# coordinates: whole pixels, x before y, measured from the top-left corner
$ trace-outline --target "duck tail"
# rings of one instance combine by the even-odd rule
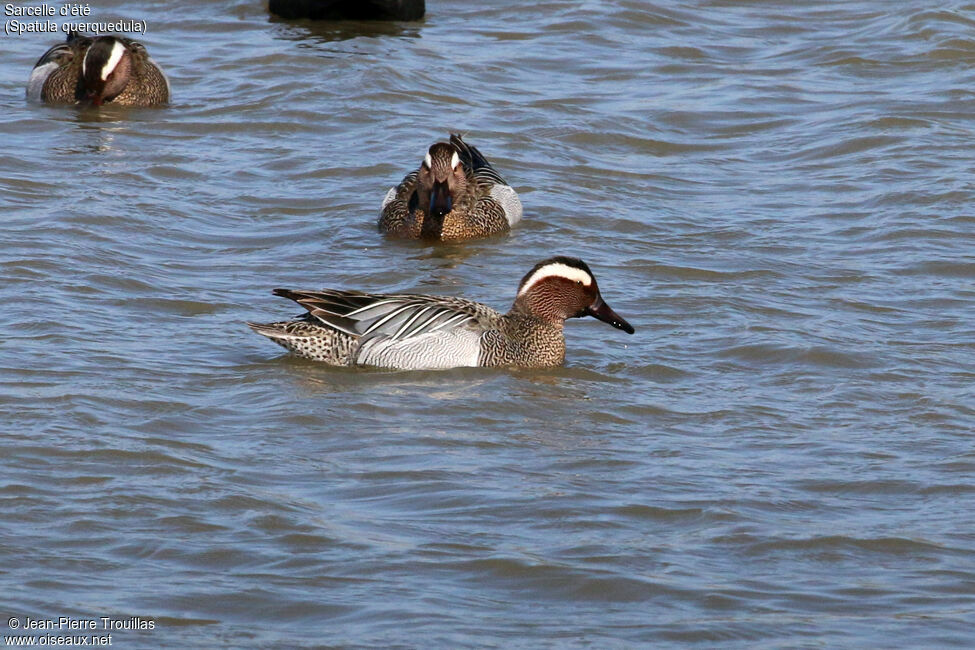
[[[290,338],[285,327],[286,322],[280,322],[261,324],[262,323],[245,322],[254,332],[275,340]]]

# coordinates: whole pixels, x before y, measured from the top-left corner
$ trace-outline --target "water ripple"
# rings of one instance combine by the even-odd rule
[[[0,172],[4,224],[0,263],[0,411],[3,415],[0,556],[7,609],[20,616],[152,617],[158,630],[118,636],[129,647],[214,647],[354,647],[875,646],[892,637],[911,647],[968,647],[973,618],[972,453],[972,155],[972,6],[859,2],[836,5],[703,1],[676,6],[627,0],[598,3],[430,3],[424,22],[387,24],[283,22],[252,1],[162,4],[109,1],[98,8],[148,20],[147,44],[174,82],[172,108],[87,111],[27,105],[22,99],[27,72],[52,39],[32,35],[6,39]],[[525,271],[551,254],[581,255],[593,267],[606,300],[638,328],[631,338],[589,318],[567,323],[568,365],[541,371],[396,372],[336,370],[285,356],[242,324],[297,312],[269,292],[276,285],[464,295],[506,310]],[[456,247],[385,241],[374,229],[381,197],[449,130],[465,132],[522,194],[526,218],[511,234]]]

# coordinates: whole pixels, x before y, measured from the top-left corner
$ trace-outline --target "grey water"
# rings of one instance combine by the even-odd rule
[[[105,2],[90,18],[146,20],[145,45],[170,76],[175,101],[161,109],[43,107],[23,99],[30,68],[57,35],[0,36],[0,629],[7,636],[9,619],[152,619],[153,630],[114,632],[115,648],[289,648],[972,647],[975,617],[975,4],[960,2],[509,1],[429,0],[425,21],[389,24],[288,22],[272,19],[260,0]],[[271,288],[347,288],[459,295],[506,310],[523,273],[554,253],[586,259],[608,303],[637,329],[632,337],[590,318],[567,323],[568,360],[560,369],[415,372],[333,369],[289,356],[243,324],[295,316],[301,308],[270,294]],[[383,194],[451,131],[464,132],[520,193],[526,216],[510,235],[451,246],[385,240],[374,228]]]

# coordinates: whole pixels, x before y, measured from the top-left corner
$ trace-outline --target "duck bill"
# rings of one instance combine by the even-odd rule
[[[452,210],[452,196],[450,190],[446,181],[440,182],[439,181],[434,183],[431,193],[428,213],[441,218]]]
[[[629,334],[633,334],[635,330],[626,320],[621,317],[604,302],[600,296],[596,300],[587,310],[588,315],[592,316],[617,328]]]
[[[104,99],[101,92],[94,90],[88,90],[86,93],[86,98],[89,104],[93,106],[99,107],[104,103]]]

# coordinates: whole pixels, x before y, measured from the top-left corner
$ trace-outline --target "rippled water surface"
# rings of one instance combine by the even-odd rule
[[[22,94],[31,67],[54,35],[0,36],[0,418],[0,608],[5,617],[152,618],[154,631],[115,633],[115,647],[891,647],[970,646],[975,628],[975,155],[975,4],[913,2],[469,2],[429,0],[426,21],[406,24],[280,22],[257,0],[130,2],[108,0],[91,17],[146,20],[146,46],[170,74],[176,101],[164,109],[86,111],[27,105]],[[273,287],[332,287],[464,295],[505,310],[523,273],[550,254],[578,255],[592,266],[607,301],[637,328],[633,337],[591,319],[569,322],[567,366],[545,371],[476,370],[419,373],[337,370],[290,357],[242,324],[291,316],[301,309],[269,293]],[[386,241],[374,231],[381,196],[448,130],[464,131],[521,193],[526,218],[511,234],[457,247]]]

